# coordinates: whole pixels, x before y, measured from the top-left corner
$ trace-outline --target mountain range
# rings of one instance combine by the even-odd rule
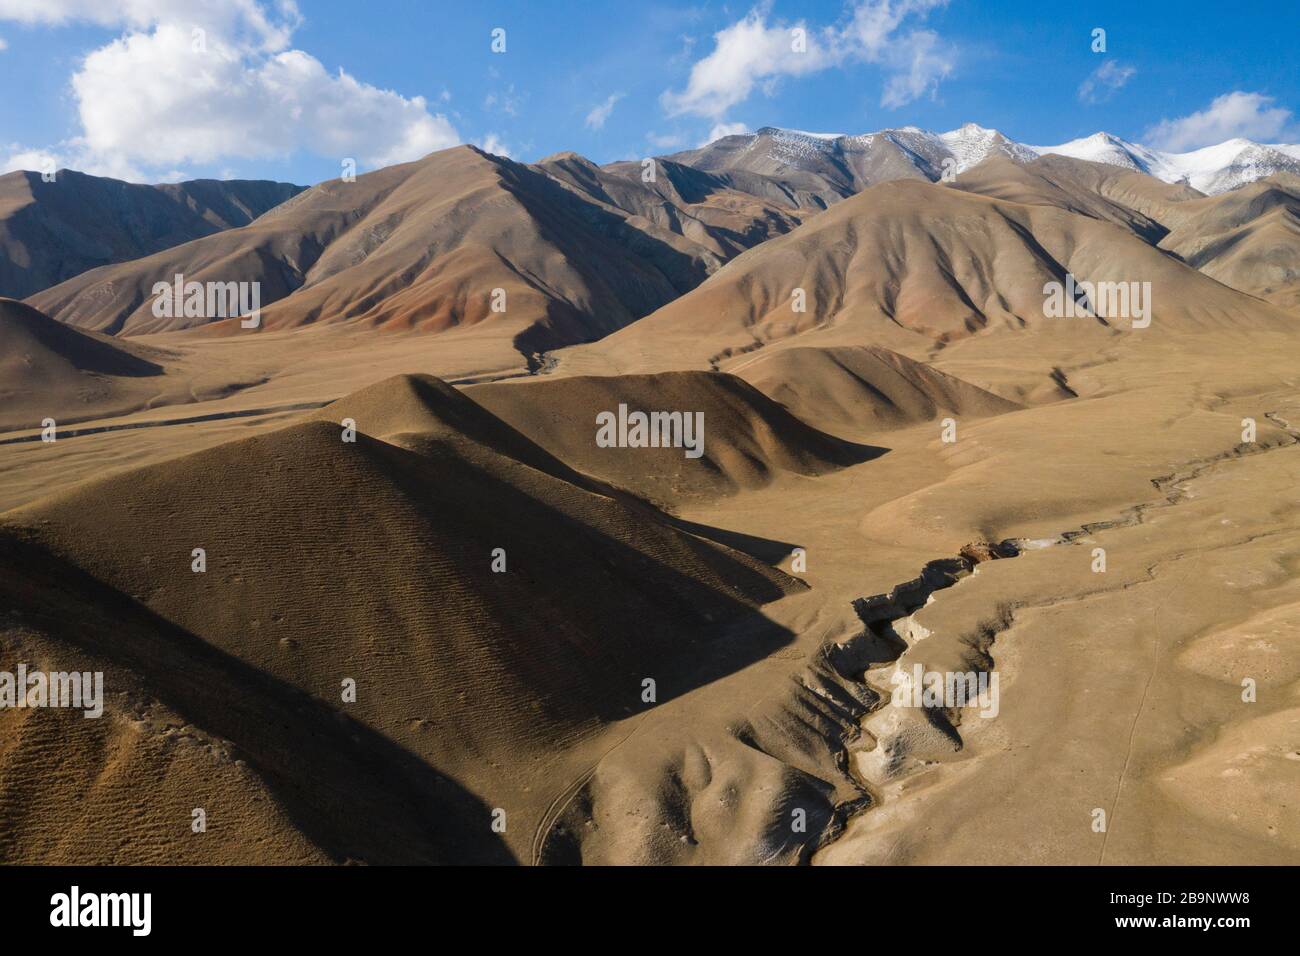
[[[898,180],[939,182],[1005,199],[1045,203],[1118,224],[1246,291],[1289,303],[1295,278],[1290,239],[1300,147],[1235,140],[1186,154],[1161,153],[1104,133],[1053,147],[1021,145],[995,130],[970,124],[943,134],[905,127],[858,135],[808,133],[768,127],[646,163],[626,160],[601,166],[570,152],[525,165],[466,146],[309,190],[283,183],[205,181],[143,187],[62,170],[57,187],[28,172],[0,176],[0,293],[21,299],[61,321],[108,334],[175,331],[210,320],[152,315],[150,290],[160,277],[260,283],[265,328],[283,328],[342,321],[386,329],[465,330],[491,319],[491,330],[535,366],[544,351],[600,338],[675,300],[745,251],[796,229],[812,215],[878,184]],[[1262,200],[1234,206],[1214,241],[1202,240],[1221,197],[1261,181],[1270,183]]]
[[[890,179],[921,178],[937,181],[966,171],[993,156],[1003,156],[1025,164],[1050,153],[1140,171],[1168,183],[1184,183],[1204,194],[1216,194],[1277,173],[1300,174],[1300,145],[1266,145],[1239,138],[1187,153],[1159,152],[1103,132],[1056,146],[1035,146],[1015,142],[996,130],[969,123],[955,130],[938,134],[909,126],[863,134],[813,133],[764,126],[755,133],[727,136],[694,150],[676,154],[669,158],[714,173],[748,172],[778,178],[797,186],[807,202],[825,203],[854,194],[867,186]]]
[[[55,183],[6,177],[23,201],[7,219],[14,279],[50,284],[0,307],[0,654],[104,675],[104,720],[86,720],[73,709],[0,708],[1,860],[26,863],[730,863],[999,861],[1296,862],[1295,703],[1300,512],[1285,493],[1300,481],[1300,397],[1294,384],[1300,283],[1300,181],[1283,147],[1182,161],[1128,144],[1046,151],[972,125],[943,135],[907,128],[845,138],[767,129],[672,156],[599,165],[569,151],[524,164],[468,145],[308,189],[270,183],[130,187],[63,172]],[[958,706],[886,707],[895,675],[916,667],[949,674],[1006,673],[1001,713],[989,720]],[[153,287],[180,274],[188,281],[260,285],[260,322],[154,312]],[[1077,280],[1134,290],[1122,305],[1054,315],[1046,299]],[[652,435],[602,442],[595,426],[614,411],[645,416]],[[1088,825],[1091,807],[1111,807],[1108,843]],[[674,439],[673,422],[702,421],[695,446]],[[1259,702],[1240,707],[1242,675],[1259,677]]]
[[[677,360],[702,348],[715,361],[762,342],[873,313],[883,322],[876,345],[927,348],[1005,321],[1035,324],[1042,290],[1019,281],[1028,275],[1061,282],[1067,271],[1166,277],[1168,288],[1199,288],[1194,279],[1178,279],[1177,260],[1241,292],[1288,307],[1300,300],[1300,163],[1279,147],[1224,147],[1173,158],[1103,136],[1052,149],[1017,144],[998,132],[969,125],[940,135],[908,127],[855,137],[765,129],[650,162],[594,163],[571,152],[524,164],[468,146],[301,191],[241,225],[236,215],[195,220],[208,234],[135,258],[92,268],[25,298],[28,304],[60,322],[98,333],[137,335],[202,329],[207,336],[240,334],[239,320],[154,313],[152,290],[159,280],[259,283],[262,330],[287,331],[311,326],[450,334],[470,344],[442,350],[449,363],[436,371],[458,377],[538,371],[555,351],[600,340],[623,330],[640,339],[666,314],[688,312],[736,281],[746,294],[727,297],[710,326],[691,332]],[[810,272],[752,268],[806,246]],[[794,286],[806,289],[814,305],[806,318],[777,316]],[[983,238],[964,233],[954,247],[943,237],[954,214],[979,219]],[[1214,311],[1223,294],[1209,287],[1184,315]],[[1263,178],[1207,196],[1190,181],[1220,185],[1245,176]],[[297,189],[273,184],[231,184],[267,197]],[[1015,249],[1025,253],[1010,286],[998,278]],[[583,370],[586,357],[617,348],[611,343],[565,358]],[[75,268],[52,238],[45,258]],[[952,193],[980,194],[995,203],[966,203]],[[618,367],[626,368],[636,353],[618,346]],[[1223,166],[1196,165],[1187,156],[1225,160]],[[861,300],[863,275],[880,286]],[[849,283],[825,281],[847,267]],[[122,194],[154,197],[152,186]],[[1171,182],[1170,170],[1198,170]]]

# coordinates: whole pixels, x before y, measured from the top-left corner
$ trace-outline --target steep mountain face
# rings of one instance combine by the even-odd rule
[[[273,207],[301,192],[304,187],[271,181],[199,180],[172,184],[141,185],[60,169],[52,182],[45,182],[38,173],[19,171],[0,176],[0,296],[24,298],[91,269],[144,256],[220,231],[246,225]]]
[[[597,166],[573,153],[558,154],[529,167],[464,146],[362,176],[355,182],[325,182],[246,224],[176,246],[176,232],[154,237],[162,251],[85,272],[29,297],[32,305],[62,322],[111,334],[140,334],[209,326],[215,334],[238,332],[240,323],[223,315],[155,315],[153,288],[177,275],[202,283],[258,282],[262,329],[286,329],[322,322],[438,332],[469,329],[504,341],[502,368],[517,360],[537,367],[542,352],[605,336],[673,301],[742,253],[794,230],[811,216],[882,181],[957,181],[958,188],[1002,199],[1046,204],[1122,226],[1151,243],[1159,242],[1179,219],[1172,206],[1200,196],[1196,182],[1214,190],[1277,165],[1300,164],[1281,149],[1234,142],[1177,158],[1103,135],[1060,147],[1025,147],[992,130],[971,124],[940,135],[908,127],[859,136],[807,133],[769,128],[654,161],[650,178],[639,161]],[[191,184],[174,187],[131,187],[185,208],[204,229],[218,229],[261,208],[240,190],[294,190],[274,184]],[[118,233],[149,232],[133,218],[108,211],[77,221],[110,223]],[[59,202],[101,181],[68,173]],[[0,267],[35,276],[29,255],[18,249]],[[44,193],[49,186],[22,176],[5,180]],[[76,257],[60,251],[64,272]],[[1289,235],[1274,229],[1267,235],[1285,243]]]
[[[1223,194],[1184,203],[1179,207],[1172,231],[1159,243],[1195,268],[1225,284],[1287,308],[1300,308],[1300,177],[1279,174]]]
[[[1033,157],[1032,150],[1010,140],[998,131],[981,127],[973,123],[967,123],[958,129],[937,135],[914,127],[909,127],[889,132],[893,139],[917,155],[925,157],[930,167],[943,171],[947,160],[954,176],[993,157],[1006,157],[1021,162],[1030,161]]]
[[[765,127],[751,135],[729,136],[695,150],[671,155],[668,159],[708,172],[733,176],[761,177],[779,183],[797,205],[822,208],[880,182],[898,179],[941,179],[949,169],[954,175],[994,155],[1005,155],[1027,162],[1035,155],[996,132],[970,123],[958,130],[936,135],[911,126],[862,135],[819,134]],[[749,184],[748,180],[737,180],[740,189]]]
[[[188,282],[260,282],[261,328],[287,329],[319,322],[352,322],[366,327],[441,332],[457,327],[489,325],[524,353],[595,338],[625,325],[693,288],[717,265],[718,257],[680,234],[593,199],[533,168],[465,146],[357,177],[356,182],[331,181],[312,188],[253,223],[131,262],[95,270],[40,294],[31,301],[63,322],[111,333],[160,332],[213,324],[215,332],[239,332],[239,320],[197,316],[158,317],[154,314],[152,287],[181,273]]]
[[[1147,174],[1120,166],[1049,154],[1023,166],[1006,160],[991,159],[956,178],[955,188],[1009,201],[1051,206],[1120,225],[1223,284],[1288,309],[1300,308],[1300,177],[1282,172],[1213,196],[1204,196],[1185,183],[1167,184]]]
[[[1149,242],[1157,243],[1186,217],[1204,195],[1184,182],[1168,183],[1142,172],[1121,166],[1048,153],[1027,163],[1018,163],[1002,158],[992,158],[957,177],[952,184],[956,188],[1010,201],[1050,205],[1124,226]]]
[[[879,183],[897,180],[950,181],[962,190],[1012,202],[1046,205],[1124,227],[1150,244],[1159,244],[1220,281],[1290,309],[1297,304],[1295,264],[1300,257],[1292,207],[1270,187],[1275,213],[1247,227],[1235,221],[1231,233],[1216,225],[1211,203],[1180,208],[1206,195],[1230,195],[1254,182],[1300,177],[1300,146],[1265,145],[1239,139],[1187,153],[1160,152],[1103,132],[1056,146],[1031,146],[1013,142],[998,132],[970,124],[943,134],[907,127],[860,135],[814,133],[765,127],[754,134],[730,136],[660,162],[686,165],[723,181],[734,190],[776,198],[809,211],[826,208]],[[1221,213],[1232,220],[1243,203],[1251,209],[1260,206],[1253,191],[1247,200],[1230,200]],[[1176,228],[1177,236],[1162,242]]]
[[[792,197],[749,176],[736,185],[729,177],[715,175],[671,161],[657,160],[648,174],[640,162],[623,162],[601,167],[575,153],[569,152],[547,157],[535,165],[548,175],[594,201],[619,209],[656,229],[678,234],[697,246],[700,255],[714,267],[775,235],[784,234],[799,225],[805,214],[792,206]]]
[[[957,189],[1005,201],[1050,206],[1122,226],[1152,244],[1159,242],[1169,230],[1161,221],[1174,203],[1198,194],[1184,186],[1169,186],[1144,175],[1101,164],[1049,155],[1021,164],[1004,157],[993,157],[957,177],[953,184]],[[1123,179],[1136,180],[1126,187],[1113,181]]]
[[[886,138],[811,134],[766,127],[751,135],[729,136],[695,150],[673,154],[668,160],[716,174],[734,177],[758,177],[763,181],[773,183],[799,207],[825,208],[859,191],[874,182],[890,179],[927,178],[925,174],[904,151]]]
[[[1151,169],[1160,165],[1160,160],[1156,153],[1142,146],[1130,143],[1105,132],[1099,132],[1090,136],[1055,146],[1030,147],[1034,152],[1043,155],[1058,155],[1116,166],[1139,172],[1148,173]]]

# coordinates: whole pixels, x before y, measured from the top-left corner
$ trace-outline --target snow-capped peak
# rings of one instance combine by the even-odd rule
[[[1169,183],[1185,182],[1201,192],[1212,194],[1223,192],[1282,171],[1300,174],[1300,146],[1264,145],[1242,138],[1234,138],[1219,144],[1181,153],[1156,151],[1126,141],[1107,133],[1098,134],[1056,146],[1029,147],[1040,155],[1055,154],[1134,169]]]
[[[1124,140],[1106,132],[1097,132],[1090,136],[1055,146],[1027,146],[1037,155],[1054,154],[1117,166],[1155,175],[1151,170],[1160,164],[1159,157],[1144,147]]]
[[[1030,149],[1008,139],[998,131],[967,123],[958,129],[943,133],[935,133],[912,126],[887,129],[865,134],[820,133],[763,126],[753,137],[753,146],[764,140],[770,144],[773,156],[795,162],[824,154],[867,149],[883,138],[910,154],[917,166],[938,177],[949,166],[957,174],[976,165],[995,153],[1002,152],[1022,163],[1037,157]]]
[[[764,126],[751,136],[750,149],[765,145],[771,157],[797,165],[815,161],[817,157],[870,150],[883,139],[904,151],[916,166],[934,179],[949,170],[959,174],[998,153],[1018,162],[1027,164],[1042,155],[1053,154],[1116,166],[1147,174],[1169,183],[1186,183],[1202,192],[1214,195],[1279,172],[1300,173],[1300,145],[1261,144],[1241,138],[1183,153],[1154,150],[1103,131],[1055,146],[1032,146],[1013,141],[996,130],[968,122],[957,129],[937,134],[911,125],[862,134],[821,133]]]
[[[845,138],[847,134],[841,133],[825,133],[811,132],[799,130],[782,130],[779,132],[791,133],[799,136],[812,138],[822,140],[833,140]]]
[[[996,130],[985,128],[973,123],[967,123],[958,129],[938,134],[938,138],[947,148],[956,161],[956,172],[960,173],[979,164],[995,153],[1003,153],[1020,162],[1030,161],[1036,155],[1022,145],[1013,142]]]

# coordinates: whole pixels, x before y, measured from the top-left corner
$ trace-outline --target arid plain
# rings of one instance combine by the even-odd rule
[[[0,655],[53,670],[104,672],[104,717],[33,708],[0,710],[0,859],[44,863],[1300,863],[1300,178],[1285,169],[1209,194],[1120,166],[1057,155],[1025,156],[998,134],[973,128],[956,177],[891,139],[822,142],[770,129],[653,162],[597,166],[572,153],[525,165],[466,147],[300,192],[277,183],[242,188],[239,213],[156,251],[134,248],[0,307]],[[172,279],[260,283],[261,321],[158,316],[150,289]],[[598,443],[598,418],[620,408],[702,414],[703,452]],[[996,706],[904,703],[919,672],[996,676]],[[9,258],[36,262],[41,241],[18,215],[60,184],[3,176]],[[1125,306],[1053,315],[1048,288],[1077,280],[1135,290]]]

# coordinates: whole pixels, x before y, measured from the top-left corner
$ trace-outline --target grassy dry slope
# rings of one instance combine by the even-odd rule
[[[169,424],[175,407],[95,423],[142,427],[0,446],[3,659],[104,670],[111,693],[104,721],[46,711],[8,712],[1,750],[6,860],[688,862],[1296,862],[1297,644],[1299,341],[1294,314],[1200,274],[1138,234],[1192,198],[1048,165],[1009,185],[1017,200],[918,183],[880,185],[733,259],[701,287],[597,344],[560,351],[547,375],[456,390],[428,377],[388,377],[457,364],[467,379],[500,372],[499,357],[450,331],[428,339],[318,329],[212,342],[165,335],[167,388],[193,381],[189,409],[233,416]],[[1066,271],[1153,282],[1151,327],[1044,317],[1041,285]],[[999,716],[880,708],[893,671],[911,667],[997,670],[1002,680]],[[706,411],[706,457],[594,447],[595,413],[618,405]],[[1014,558],[972,564],[973,542],[1037,542]],[[802,281],[812,304],[805,324],[779,311]],[[194,806],[209,810],[209,833],[189,831]],[[192,548],[208,548],[208,572],[190,572]],[[58,765],[47,788],[35,788],[32,768]],[[490,571],[494,547],[506,548],[510,571]],[[339,699],[345,677],[358,680],[356,703]],[[341,419],[357,422],[357,442],[341,442]],[[854,607],[885,609],[867,623]]]

